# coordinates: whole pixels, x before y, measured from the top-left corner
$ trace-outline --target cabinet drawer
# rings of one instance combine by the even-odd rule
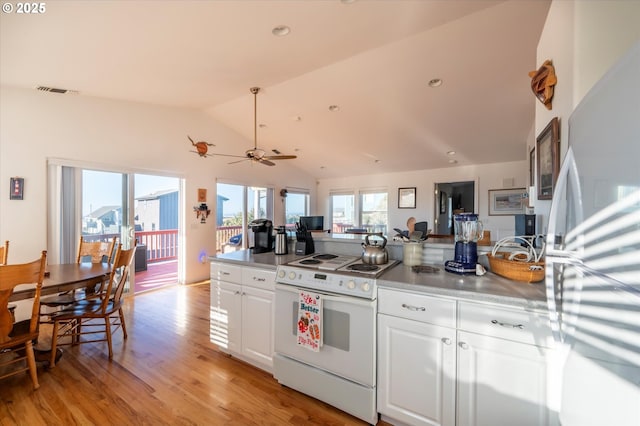
[[[458,309],[458,329],[477,333],[540,346],[549,347],[552,343],[552,337],[549,319],[545,313],[506,308],[500,306],[479,304],[464,302],[459,302]]]
[[[242,284],[253,287],[261,288],[266,290],[275,291],[275,278],[276,274],[275,270],[266,270],[246,267],[242,269]]]
[[[456,302],[452,300],[438,298],[416,293],[392,290],[381,288],[378,291],[378,312],[399,317],[447,327],[455,328],[456,322]]]
[[[242,268],[238,266],[230,265],[229,264],[212,262],[211,265],[210,272],[211,280],[215,280],[224,281],[230,282],[241,283],[242,277]]]

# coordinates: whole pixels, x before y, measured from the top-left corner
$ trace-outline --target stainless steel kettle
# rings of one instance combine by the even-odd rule
[[[366,235],[364,244],[362,242],[363,251],[362,258],[362,262],[366,264],[370,264],[377,265],[384,264],[388,263],[388,253],[385,247],[387,242],[387,240],[384,236],[380,235],[383,240],[380,246],[377,241],[370,243],[369,238],[370,235]]]
[[[279,226],[277,230],[275,241],[275,249],[274,251],[276,255],[283,255],[288,254],[288,240],[286,232],[286,228],[283,226]]]

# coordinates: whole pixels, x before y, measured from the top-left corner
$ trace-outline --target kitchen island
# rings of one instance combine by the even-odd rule
[[[388,423],[414,425],[515,424],[552,425],[559,423],[554,408],[556,395],[548,391],[547,379],[552,376],[549,365],[554,352],[546,305],[544,284],[512,281],[489,272],[482,276],[453,274],[444,270],[444,262],[453,256],[453,244],[425,242],[422,265],[432,266],[433,272],[417,272],[400,262],[374,279],[375,296],[372,302],[377,311],[369,321],[360,320],[348,327],[354,333],[372,329],[378,342],[373,347],[375,381],[373,387],[376,402],[374,408]],[[290,269],[278,267],[303,257],[291,254],[277,256],[273,253],[253,254],[250,249],[212,257],[212,311],[226,314],[215,326],[228,325],[228,336],[239,336],[228,349],[231,354],[268,371],[274,368],[272,336],[278,333],[270,324],[279,324],[278,330],[283,328],[283,323],[267,317],[278,302],[272,289],[276,287],[276,274]],[[362,252],[362,235],[344,238],[326,237],[315,238],[316,253],[331,253],[358,257]],[[353,414],[351,407],[341,398],[335,401],[304,390],[304,392]],[[401,260],[403,243],[392,242],[387,245],[390,259]],[[483,263],[491,247],[481,247],[478,262]],[[235,310],[248,317],[240,319],[232,315]],[[320,353],[331,353],[334,348],[324,348]],[[260,324],[260,333],[255,333],[255,324]],[[218,297],[236,301],[227,303]],[[236,327],[243,330],[234,334]]]

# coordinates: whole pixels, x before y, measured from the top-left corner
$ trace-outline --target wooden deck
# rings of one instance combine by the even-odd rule
[[[106,343],[91,343],[65,348],[62,358],[53,370],[38,364],[39,389],[34,391],[28,375],[19,375],[0,381],[0,424],[5,425],[331,425],[366,425],[362,421],[315,399],[280,385],[271,375],[223,354],[209,339],[209,284],[172,286],[125,298],[125,311],[128,339],[124,340],[121,331],[115,333],[113,343],[114,355],[112,361],[108,359]]]
[[[170,261],[147,263],[147,271],[136,272],[135,277],[135,294],[145,291],[152,290],[169,285],[174,285],[178,283],[178,264],[177,260],[170,260]]]

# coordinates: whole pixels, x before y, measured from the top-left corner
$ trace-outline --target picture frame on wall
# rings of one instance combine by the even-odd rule
[[[529,156],[529,171],[530,175],[529,186],[535,186],[535,166],[536,168],[535,159],[535,147],[531,149]]]
[[[416,208],[416,187],[407,187],[403,188],[398,188],[398,208]]]
[[[548,200],[552,199],[554,187],[558,176],[560,166],[559,153],[560,144],[559,133],[559,122],[558,117],[554,117],[536,139],[536,170],[537,196],[538,200]]]
[[[512,188],[510,189],[494,189],[488,191],[489,197],[489,215],[497,216],[500,215],[507,215],[524,214],[527,205],[526,188]]]

